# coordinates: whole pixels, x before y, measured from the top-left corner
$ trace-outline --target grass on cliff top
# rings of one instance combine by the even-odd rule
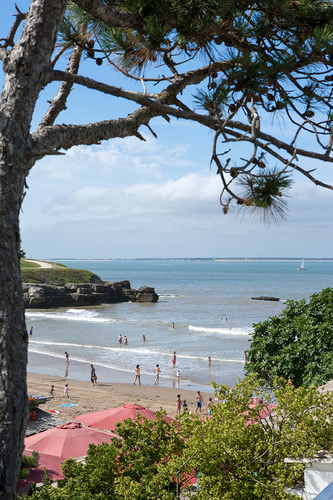
[[[23,264],[21,260],[21,273],[22,283],[32,283],[56,285],[62,285],[68,283],[82,284],[87,283],[99,283],[102,281],[100,277],[90,271],[78,269],[71,269],[61,264],[57,264],[51,268],[42,268],[37,264],[35,263],[31,266],[26,266],[26,260]],[[32,262],[28,264],[33,264]]]

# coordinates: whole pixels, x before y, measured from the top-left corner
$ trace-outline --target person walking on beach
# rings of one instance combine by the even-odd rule
[[[212,397],[210,397],[208,402],[207,405],[207,411],[209,416],[213,415],[212,414],[212,410],[211,406],[213,405]]]
[[[54,385],[51,385],[50,391],[49,394],[50,396],[54,396]]]
[[[140,378],[140,370],[139,365],[136,365],[135,372],[134,386],[135,384],[136,386],[136,380],[138,380],[139,384],[140,385],[141,385]]]
[[[65,384],[64,391],[64,393],[63,398],[67,396],[68,398],[70,397],[68,391],[68,384]]]
[[[199,409],[200,412],[201,414],[201,410],[203,402],[203,398],[200,392],[201,391],[197,391],[196,400],[196,413],[197,413]]]
[[[29,336],[32,336],[33,332],[33,326],[31,326],[29,330]]]
[[[66,362],[69,363],[69,356],[68,352],[65,352]]]
[[[177,396],[177,414],[180,414],[182,402],[181,400],[181,396],[179,393]]]
[[[159,385],[159,380],[160,370],[159,365],[158,363],[154,369],[155,378],[154,385]]]
[[[184,400],[183,403],[183,413],[186,414],[187,412],[187,405],[188,407],[186,400]]]
[[[172,360],[172,366],[173,370],[175,368],[176,360],[176,353],[174,350]]]
[[[93,364],[90,365],[91,369],[91,381],[92,385],[95,385],[95,380],[96,372],[94,367]]]

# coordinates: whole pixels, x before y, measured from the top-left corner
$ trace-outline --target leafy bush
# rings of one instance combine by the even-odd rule
[[[30,471],[29,469],[31,468],[35,468],[38,466],[39,462],[39,455],[38,451],[33,451],[32,453],[32,457],[30,457],[23,455],[22,458],[21,469],[19,477],[19,479],[25,479],[28,475]]]
[[[320,386],[333,378],[333,288],[328,288],[312,295],[308,304],[304,299],[300,301],[288,301],[287,306],[279,316],[275,316],[265,321],[255,324],[250,349],[247,356],[246,370],[248,374],[256,373],[264,383],[270,384],[275,376],[291,379],[295,386],[304,385],[308,387],[311,385]]]

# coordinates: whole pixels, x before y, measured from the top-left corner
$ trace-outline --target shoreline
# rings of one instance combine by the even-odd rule
[[[62,380],[90,383],[90,364],[70,358],[70,363],[66,363],[65,357],[61,358],[53,355],[28,350],[28,357],[27,372],[30,374],[43,375],[51,377],[58,377]],[[134,377],[134,367],[133,372],[106,367],[98,364],[94,364],[99,383],[114,385],[133,385]],[[171,389],[175,391],[182,391],[187,390],[192,392],[198,390],[212,395],[214,391],[212,387],[191,382],[185,379],[181,378],[178,385],[176,378],[172,379],[160,375],[159,386],[167,389]],[[141,376],[141,387],[154,387],[155,376],[143,373]]]

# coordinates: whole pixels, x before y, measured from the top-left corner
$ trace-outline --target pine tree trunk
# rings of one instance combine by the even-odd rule
[[[28,336],[26,330],[19,261],[20,240],[19,223],[19,214],[24,192],[25,179],[34,163],[38,158],[31,154],[30,127],[33,111],[43,84],[43,76],[50,66],[50,59],[53,52],[59,27],[66,5],[66,0],[32,0],[27,18],[20,38],[4,60],[5,81],[0,104],[0,499],[5,500],[13,500],[21,462],[28,411],[27,400],[26,375]]]
[[[28,409],[27,404],[26,375],[27,351],[28,336],[26,331],[19,262],[20,239],[19,226],[19,212],[24,183],[24,179],[21,172],[9,161],[5,159],[10,155],[5,153],[0,156],[0,260],[1,264],[0,275],[0,420],[0,498],[5,499],[13,499],[16,483],[20,467],[23,448]]]

